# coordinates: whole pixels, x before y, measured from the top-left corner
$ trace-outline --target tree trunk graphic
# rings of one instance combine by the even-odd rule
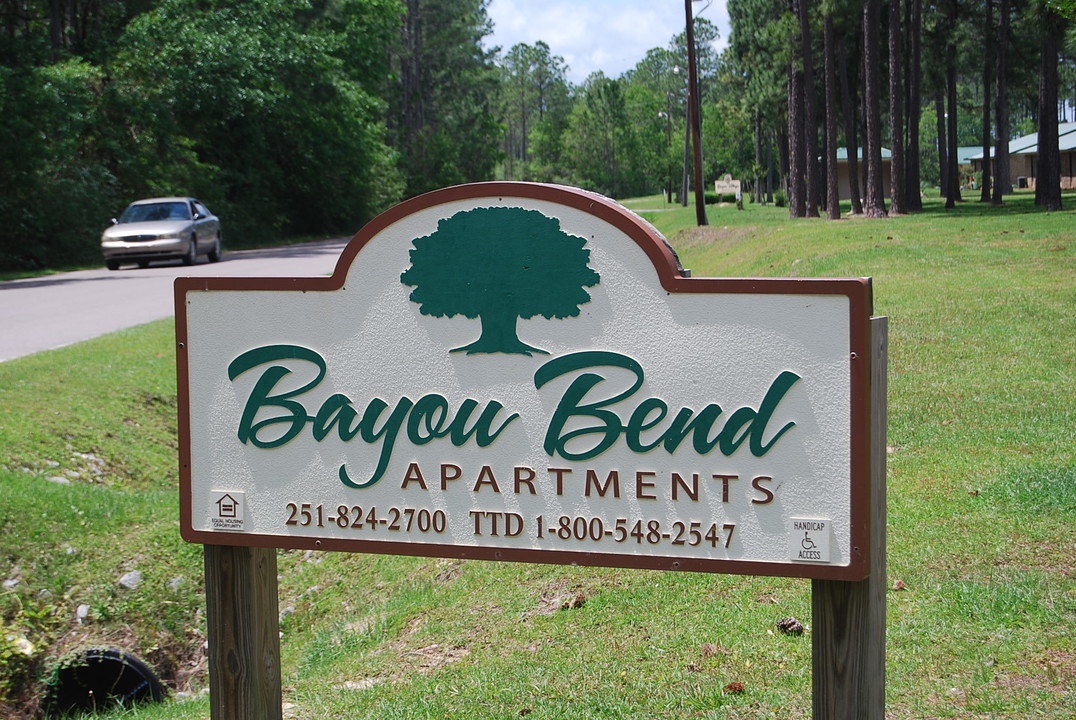
[[[516,329],[518,318],[512,311],[499,312],[493,311],[486,311],[480,315],[481,327],[481,335],[475,342],[451,350],[451,352],[463,352],[467,354],[496,353],[521,354],[529,356],[535,353],[550,354],[546,351],[529,345],[520,340]]]

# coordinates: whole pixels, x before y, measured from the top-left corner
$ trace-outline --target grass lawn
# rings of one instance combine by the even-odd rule
[[[932,197],[921,214],[878,220],[789,220],[786,209],[757,206],[711,208],[709,228],[694,228],[694,209],[664,206],[659,196],[625,202],[664,232],[693,276],[874,277],[875,313],[890,317],[889,368],[887,710],[888,718],[1072,718],[1076,710],[1076,297],[1076,212],[1043,213],[1025,193],[994,209],[969,201],[948,212]],[[805,718],[811,714],[810,582],[800,580],[285,551],[279,553],[285,717],[315,720],[327,718]],[[39,698],[53,669],[72,651],[95,644],[126,647],[151,663],[176,693],[166,704],[114,712],[110,717],[166,720],[207,717],[201,551],[178,538],[173,323],[165,321],[0,365],[0,714],[18,719]],[[809,626],[802,637],[780,634],[774,623],[791,615]],[[143,574],[138,587],[125,590],[116,580],[135,569]]]

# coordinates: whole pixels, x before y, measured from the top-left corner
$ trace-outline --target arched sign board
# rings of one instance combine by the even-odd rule
[[[273,547],[854,580],[868,575],[871,285],[869,279],[738,279],[690,277],[660,234],[642,219],[604,197],[564,187],[518,183],[488,183],[447,188],[404,202],[367,224],[346,246],[331,277],[306,278],[181,278],[176,281],[182,533],[185,540],[210,545]]]

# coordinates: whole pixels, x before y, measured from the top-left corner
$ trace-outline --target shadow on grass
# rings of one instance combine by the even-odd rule
[[[1023,190],[1005,197],[1002,206],[981,202],[979,190],[962,192],[962,200],[958,202],[955,208],[946,209],[944,198],[932,194],[938,191],[932,190],[923,200],[923,210],[913,214],[919,216],[928,216],[951,217],[956,214],[965,217],[985,217],[1003,215],[1037,214],[1050,212],[1035,205],[1034,191]],[[1069,191],[1062,194],[1062,212],[1076,209],[1076,192]]]

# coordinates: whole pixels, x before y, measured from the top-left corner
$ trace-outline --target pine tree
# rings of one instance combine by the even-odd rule
[[[863,28],[864,44],[863,55],[865,75],[864,87],[867,136],[865,158],[867,169],[867,177],[864,213],[867,217],[883,217],[887,215],[884,198],[883,171],[881,147],[881,125],[879,64],[880,60],[879,35],[880,31],[880,0],[865,0],[863,16]]]

